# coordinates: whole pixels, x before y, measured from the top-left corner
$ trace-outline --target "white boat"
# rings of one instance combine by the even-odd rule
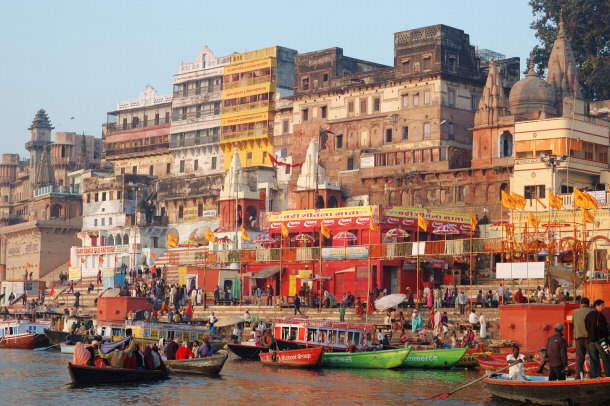
[[[44,332],[44,328],[50,328],[52,322],[48,320],[40,320],[33,322],[15,319],[0,321],[0,348],[8,348],[31,349],[48,346],[49,341]]]

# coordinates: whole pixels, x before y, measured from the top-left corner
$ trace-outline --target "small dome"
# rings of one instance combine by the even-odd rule
[[[533,63],[530,63],[530,69],[525,78],[520,80],[512,87],[509,98],[510,113],[514,115],[545,111],[551,114],[556,114],[556,94],[554,88],[541,78],[536,75],[533,70]]]

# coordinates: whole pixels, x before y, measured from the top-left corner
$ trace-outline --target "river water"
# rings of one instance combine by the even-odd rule
[[[453,395],[445,401],[432,402],[424,400],[435,394],[449,391],[480,376],[478,370],[433,371],[417,370],[373,370],[323,369],[319,371],[275,368],[261,365],[260,362],[240,360],[231,354],[218,379],[183,375],[183,380],[173,377],[169,380],[151,384],[120,385],[74,388],[69,385],[70,379],[66,364],[71,360],[71,356],[50,351],[40,352],[0,349],[0,405],[83,405],[92,406],[145,404],[150,405],[276,405],[405,405],[428,404],[459,405],[508,405],[491,399],[483,383],[478,383]]]

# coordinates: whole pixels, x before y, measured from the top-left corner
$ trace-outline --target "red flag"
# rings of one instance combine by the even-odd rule
[[[30,268],[31,266],[29,262],[26,262],[26,268]]]
[[[81,263],[81,264],[86,262],[87,261],[83,258],[80,259]]]
[[[54,294],[54,286],[52,285],[50,293],[51,296],[55,295]]]
[[[103,257],[101,255],[98,257],[99,263],[103,263],[104,261]]]
[[[68,268],[69,267],[71,267],[71,264],[69,260],[67,263]]]
[[[114,257],[115,261],[116,264],[118,261],[116,254]]]
[[[153,252],[151,252],[151,254],[152,258],[156,258],[157,256],[157,254]]]
[[[1,266],[0,267],[1,267],[1,271],[4,272],[5,268],[3,265]]]

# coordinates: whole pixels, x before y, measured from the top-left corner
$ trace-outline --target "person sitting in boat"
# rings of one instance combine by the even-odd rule
[[[78,342],[74,348],[73,359],[72,363],[75,365],[87,366],[89,361],[91,358],[91,354],[85,347],[82,342]]]
[[[149,370],[154,370],[155,368],[155,362],[153,352],[151,346],[147,344],[145,347],[144,352],[142,353],[144,364],[144,369]]]
[[[524,354],[520,354],[520,347],[515,343],[512,348],[512,353],[507,356],[506,359],[508,364],[511,365],[509,371],[509,379],[514,380],[528,380],[527,376],[525,375],[524,366],[523,364],[527,358],[532,359],[533,356],[526,357]]]
[[[468,327],[462,341],[462,347],[466,347],[467,346],[471,347],[474,341],[475,337],[474,333],[471,327]]]
[[[185,341],[182,346],[177,350],[175,359],[178,360],[182,360],[194,358],[194,356],[190,349],[189,350],[188,345],[186,341]]]
[[[143,369],[143,359],[140,353],[139,348],[140,350],[139,344],[135,343],[134,346],[134,350],[129,354],[124,355],[123,362],[124,368],[129,369]]]
[[[404,329],[402,329],[399,339],[400,343],[406,343],[407,341],[407,339],[406,334]]]
[[[98,350],[98,354],[101,359],[110,360],[110,366],[116,368],[124,368],[123,359],[126,354],[130,354],[135,348],[135,341],[131,340],[130,346],[126,349],[124,349],[124,344],[118,347],[105,355],[102,351],[101,348]]]
[[[196,340],[194,340],[192,345],[191,347],[191,351],[196,357],[197,355],[197,351],[199,347],[199,342]]]
[[[204,337],[202,345],[199,347],[198,352],[199,357],[203,358],[205,357],[209,357],[213,356],[213,348],[209,341],[209,340],[208,336]]]
[[[154,369],[158,369],[163,371],[167,370],[163,362],[163,359],[159,353],[159,349],[155,343],[151,348],[151,354],[153,358],[154,364]]]
[[[97,340],[93,340],[90,346],[86,347],[85,347],[89,352],[91,356],[88,361],[87,364],[89,366],[95,366],[95,362],[98,358],[97,353],[99,347],[99,343]]]

